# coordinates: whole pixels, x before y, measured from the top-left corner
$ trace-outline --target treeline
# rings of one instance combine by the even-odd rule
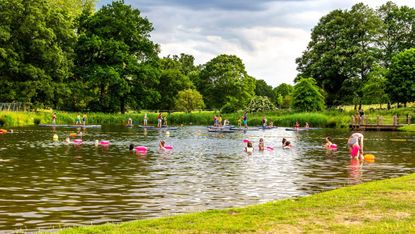
[[[299,73],[295,87],[284,83],[274,89],[263,80],[249,76],[242,60],[234,55],[219,55],[205,64],[197,65],[192,55],[182,54],[159,58],[160,46],[151,40],[150,34],[153,30],[152,23],[135,9],[121,1],[115,1],[95,11],[95,0],[0,0],[0,102],[17,102],[30,103],[35,108],[49,108],[72,111],[121,112],[144,109],[159,110],[178,110],[189,111],[203,108],[219,110],[226,113],[242,110],[253,111],[273,111],[276,107],[307,111],[323,110],[328,105],[399,102],[404,103],[415,100],[415,49],[409,49],[415,47],[415,9],[404,6],[400,8],[390,1],[375,10],[363,4],[355,4],[351,10],[336,10],[321,18],[312,31],[312,38],[307,49],[297,61]]]
[[[300,80],[302,76],[314,78],[318,86],[325,90],[326,103],[330,106],[345,104],[355,104],[404,103],[415,101],[415,48],[415,9],[405,6],[400,7],[390,1],[375,10],[361,3],[355,5],[349,10],[335,10],[320,19],[319,23],[312,30],[311,39],[306,50],[297,60],[299,74],[296,80]]]
[[[241,59],[233,55],[220,55],[203,65],[196,65],[193,55],[182,54],[159,58],[160,47],[150,39],[150,34],[153,29],[152,23],[140,14],[139,10],[135,9],[121,1],[115,1],[94,12],[94,0],[0,0],[0,86],[2,90],[0,94],[0,102],[19,102],[30,103],[36,108],[50,108],[75,111],[114,112],[123,113],[127,110],[151,109],[168,110],[177,109],[187,111],[200,108],[217,109],[230,112],[244,108],[258,96],[266,96],[266,104],[272,106],[283,104],[276,91],[263,80],[258,80],[248,75]]]

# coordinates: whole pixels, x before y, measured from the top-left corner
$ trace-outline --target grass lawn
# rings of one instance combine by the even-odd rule
[[[338,189],[309,196],[295,199],[282,200],[240,208],[217,210],[168,217],[164,218],[127,222],[119,224],[110,224],[95,226],[87,226],[61,230],[60,233],[180,233],[307,233],[415,233],[415,173],[404,177],[366,183]]]
[[[415,124],[410,124],[412,125],[407,125],[399,128],[398,130],[403,131],[411,132],[415,132]]]

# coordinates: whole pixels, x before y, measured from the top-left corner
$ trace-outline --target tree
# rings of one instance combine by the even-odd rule
[[[383,102],[384,103],[389,102],[389,98],[386,92],[387,83],[387,79],[386,77],[387,73],[387,69],[384,68],[378,65],[376,65],[373,70],[369,73],[367,81],[364,85],[362,89],[363,96],[362,101],[366,104],[380,104],[380,109]]]
[[[312,78],[301,78],[294,87],[293,94],[292,107],[297,110],[304,111],[320,111],[325,109],[325,102],[324,97],[320,88],[316,85],[316,81]]]
[[[415,9],[405,6],[400,7],[390,1],[378,8],[377,13],[383,21],[382,28],[383,26],[383,34],[378,43],[378,44],[381,49],[382,55],[381,64],[387,68],[390,66],[393,57],[404,50],[409,49],[415,47],[415,31],[413,30],[415,27]]]
[[[388,92],[392,102],[398,102],[405,103],[415,101],[415,48],[411,48],[413,49],[406,50],[393,57],[389,72],[387,76],[388,80]]]
[[[276,109],[274,105],[269,99],[268,97],[262,96],[254,96],[249,103],[246,111],[249,112],[264,112],[275,111]]]
[[[281,108],[289,108],[291,104],[291,94],[293,90],[293,86],[285,83],[283,83],[273,89],[273,91],[276,97],[276,104]]]
[[[255,93],[256,96],[265,96],[269,98],[269,100],[273,102],[274,104],[276,101],[276,95],[273,91],[273,90],[272,86],[268,85],[264,80],[256,80]]]
[[[220,108],[229,103],[240,109],[249,102],[255,91],[255,79],[249,76],[246,71],[241,59],[233,55],[220,55],[205,64],[200,74],[200,91],[204,98],[206,105],[210,108]]]
[[[77,71],[80,79],[76,78],[73,82],[86,82],[90,96],[96,98],[88,104],[93,111],[114,112],[118,110],[124,113],[127,106],[138,108],[158,102],[160,97],[156,88],[159,81],[159,74],[157,62],[158,46],[151,41],[149,33],[153,30],[152,24],[147,19],[140,16],[140,11],[124,4],[123,1],[115,1],[108,5],[104,6],[95,14],[89,15],[85,12],[80,18],[79,38],[77,48]]]
[[[176,108],[181,111],[190,112],[197,109],[201,109],[205,107],[202,96],[197,90],[191,89],[187,89],[185,90],[179,91],[176,102]]]
[[[163,69],[160,78],[160,84],[158,89],[162,98],[159,104],[159,108],[163,110],[169,110],[174,107],[178,93],[183,90],[189,89],[193,89],[195,88],[193,84],[189,78],[181,72],[181,63],[177,61],[173,60],[169,58],[165,58],[161,60],[161,68]]]
[[[342,87],[351,80],[358,79],[361,83],[365,81],[373,65],[380,56],[380,50],[374,45],[378,42],[382,32],[382,22],[380,18],[373,10],[364,4],[360,3],[353,6],[350,11],[334,10],[327,15],[321,18],[317,26],[313,28],[312,33],[311,40],[306,50],[301,57],[297,59],[298,69],[300,73],[296,80],[297,81],[302,77],[313,77],[317,82],[318,86],[322,87],[327,93],[327,104],[330,106],[338,104],[342,104],[344,99],[350,99],[351,92],[343,92]]]
[[[96,5],[97,0],[48,0],[49,3],[51,8],[59,8],[68,12],[69,15],[74,18],[80,16],[83,11],[92,12],[90,13],[94,12],[95,8],[95,3]]]
[[[71,19],[65,11],[50,7],[49,2],[41,0],[32,0],[28,1],[20,0],[1,0],[0,5],[0,84],[2,88],[0,95],[0,101],[5,102],[28,102],[32,103],[36,106],[59,107],[63,104],[65,97],[70,96],[70,91],[66,84],[67,79],[71,74],[73,63],[73,49],[75,41],[75,30]]]

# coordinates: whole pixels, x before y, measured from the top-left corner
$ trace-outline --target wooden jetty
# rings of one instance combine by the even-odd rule
[[[350,123],[349,128],[353,130],[370,131],[397,131],[398,128],[403,126],[405,126],[401,124],[397,125],[388,125],[370,124],[351,124]]]

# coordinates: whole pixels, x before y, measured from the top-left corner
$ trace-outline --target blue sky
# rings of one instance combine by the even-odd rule
[[[231,54],[236,55],[242,59],[249,74],[257,79],[262,79],[274,87],[282,83],[292,83],[297,74],[295,59],[300,56],[306,48],[310,38],[311,29],[315,26],[320,18],[334,9],[350,9],[352,5],[362,2],[375,9],[388,1],[382,0],[368,0],[364,1],[352,0],[210,0],[125,0],[126,3],[140,10],[142,15],[152,22],[155,30],[151,34],[152,40],[161,46],[161,56],[172,54],[188,53],[196,57],[196,63],[202,64],[221,54]],[[415,8],[415,0],[395,0],[396,5],[406,5]],[[111,0],[98,0],[97,8],[111,2]]]

